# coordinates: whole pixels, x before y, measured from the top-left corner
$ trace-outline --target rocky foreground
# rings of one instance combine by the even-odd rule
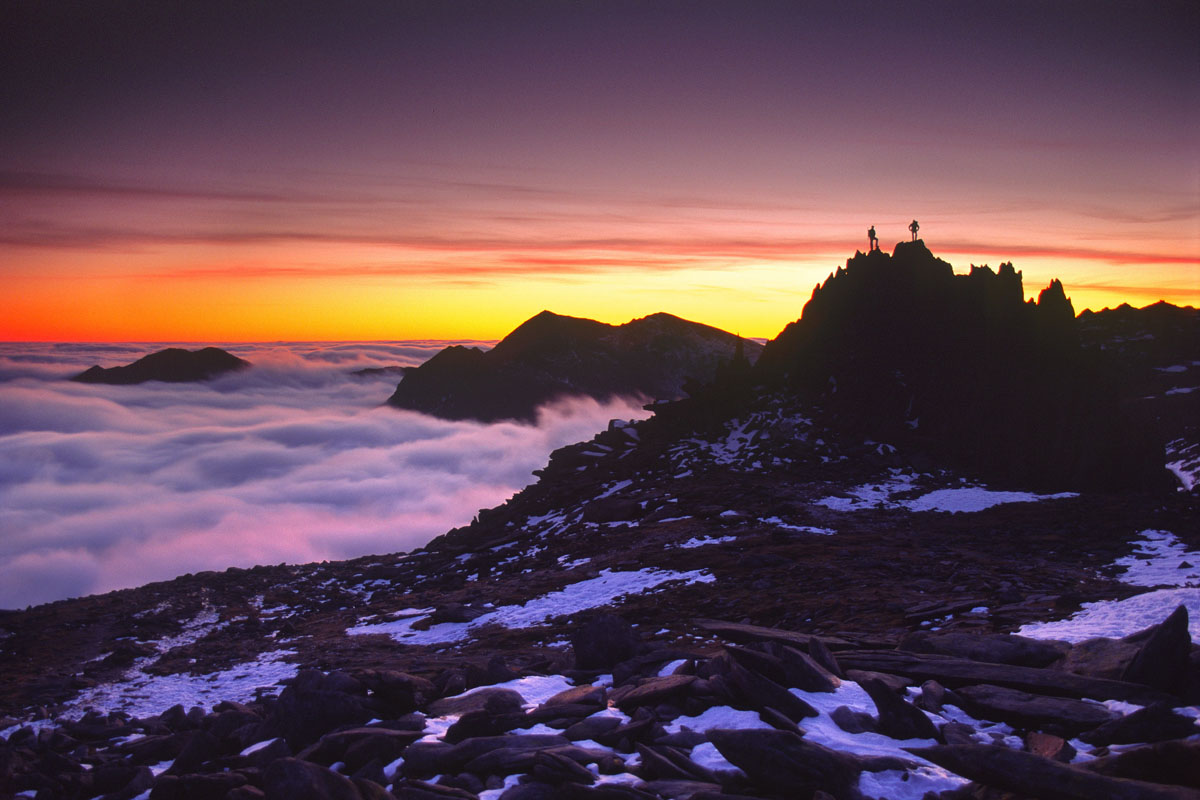
[[[341,563],[230,570],[5,615],[0,702],[11,723],[1,752],[6,792],[49,798],[810,797],[1198,797],[1196,718],[1200,669],[1185,609],[1200,594],[1194,494],[1114,496],[995,491],[946,472],[917,472],[884,443],[836,443],[832,432],[775,397],[745,419],[680,440],[654,422],[615,425],[594,440],[558,451],[536,485],[419,551]],[[1011,636],[1100,600],[1116,601],[1103,620],[1137,627],[1128,635],[1097,638],[1085,627],[1079,641]],[[1127,604],[1173,592],[1146,623]]]
[[[865,648],[847,640],[730,623],[697,623],[726,644],[707,656],[694,648],[650,647],[621,618],[602,614],[572,631],[571,668],[548,676],[513,670],[500,655],[479,666],[440,671],[433,680],[393,669],[298,673],[279,695],[188,709],[181,705],[138,719],[94,712],[56,726],[24,727],[11,734],[4,750],[9,790],[37,797],[174,798],[548,798],[921,797],[928,791],[944,798],[1002,796],[982,785],[1028,797],[1189,798],[1200,796],[1196,772],[1200,756],[1195,707],[1178,709],[1190,672],[1186,612],[1181,610],[1150,632],[1098,646],[1069,672],[1047,668],[1076,649],[1057,643],[1011,636],[911,635],[896,649]]]

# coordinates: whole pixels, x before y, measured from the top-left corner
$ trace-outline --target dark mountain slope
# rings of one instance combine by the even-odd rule
[[[1119,400],[1118,374],[1104,368],[1101,359],[1081,347],[1071,304],[1057,279],[1041,292],[1037,302],[1025,301],[1021,274],[1005,263],[997,271],[975,266],[968,275],[957,275],[919,241],[898,244],[892,256],[881,252],[859,253],[815,290],[801,317],[766,346],[748,384],[787,387],[805,402],[827,407],[844,431],[898,445],[916,457],[951,463],[995,482],[1043,488],[1143,488],[1166,485],[1160,448],[1134,409]]]
[[[488,352],[460,346],[448,347],[418,368],[407,373],[388,402],[395,406],[450,419],[475,419],[488,422],[505,419],[533,421],[538,406],[561,396],[588,396],[601,399],[623,396],[669,399],[681,396],[684,383],[690,378],[707,382],[715,376],[718,363],[731,360],[741,346],[752,360],[761,346],[720,330],[660,313],[615,326],[591,320],[558,315],[545,311],[524,322]]]
[[[154,380],[168,382],[191,382],[208,380],[224,373],[249,367],[250,363],[218,348],[207,347],[196,351],[190,351],[179,348],[170,348],[150,354],[128,365],[109,368],[94,366],[71,379],[77,382],[128,385]]]
[[[1138,310],[1127,305],[1098,312],[1084,311],[1077,321],[1082,346],[1105,366],[1115,377],[1116,388],[1122,401],[1136,408],[1140,417],[1150,425],[1157,441],[1165,443],[1168,465],[1185,487],[1192,487],[1200,470],[1200,309],[1159,302]]]

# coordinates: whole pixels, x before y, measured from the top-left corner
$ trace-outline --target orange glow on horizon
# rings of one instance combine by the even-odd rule
[[[75,254],[68,269],[53,251],[33,251],[23,276],[8,276],[0,339],[11,341],[214,341],[498,339],[542,309],[616,324],[661,311],[751,337],[772,338],[799,315],[813,288],[847,260],[825,241],[812,248],[829,252],[799,255],[768,245],[751,243],[750,252],[707,257],[688,243],[664,254],[609,250],[529,253],[518,250],[450,252],[404,251],[389,247],[279,243],[240,249],[233,254],[209,247],[167,252]],[[1130,282],[1130,270],[1088,253],[1077,257],[1029,248],[1025,255],[997,256],[957,244],[939,253],[936,242],[926,243],[961,274],[972,264],[1011,262],[1024,273],[1026,295],[1033,298],[1053,277],[1061,278],[1077,312],[1129,303],[1138,307],[1162,300],[1183,306],[1200,303],[1200,263],[1167,256],[1139,264],[1134,275],[1147,285]],[[852,253],[856,244],[847,243],[841,252]]]

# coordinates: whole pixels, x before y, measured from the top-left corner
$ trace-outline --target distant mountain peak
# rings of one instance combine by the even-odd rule
[[[180,382],[192,382],[208,380],[222,374],[250,367],[250,363],[217,347],[206,347],[195,351],[178,348],[169,348],[147,355],[128,365],[106,368],[96,365],[71,379],[78,382],[126,385],[142,383],[147,381]]]
[[[475,419],[483,421],[510,419],[533,421],[538,407],[561,396],[587,396],[602,400],[618,397],[665,400],[682,396],[688,380],[711,381],[720,365],[737,355],[739,338],[733,334],[661,312],[618,325],[542,311],[516,327],[490,351],[448,348],[405,376],[388,402],[392,405],[452,419]],[[752,342],[741,347],[747,358],[756,357],[762,345]]]

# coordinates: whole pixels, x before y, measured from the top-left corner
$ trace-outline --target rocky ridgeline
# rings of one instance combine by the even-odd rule
[[[572,628],[571,667],[552,677],[511,669],[499,654],[482,666],[448,668],[429,678],[389,669],[299,672],[277,696],[265,692],[252,702],[220,702],[209,709],[179,705],[146,719],[90,713],[75,721],[18,729],[0,748],[0,776],[4,792],[40,798],[358,800],[460,798],[630,798],[859,798],[864,787],[941,779],[941,798],[1200,798],[1200,737],[1195,718],[1174,709],[1198,698],[1200,671],[1182,608],[1160,625],[1123,640],[1095,640],[1082,647],[1012,636],[910,635],[895,649],[864,649],[846,640],[704,619],[696,623],[726,643],[713,653],[650,645],[617,616],[598,614]],[[870,733],[875,750],[830,747],[831,730],[845,743]],[[975,781],[946,790],[947,771]]]
[[[752,377],[753,382],[785,383],[808,402],[823,402],[838,413],[842,427],[882,440],[924,450],[944,464],[952,464],[988,480],[1036,487],[1113,490],[1162,485],[1161,448],[1144,413],[1122,401],[1121,374],[1081,345],[1080,328],[1061,282],[1053,280],[1034,301],[1025,301],[1022,275],[1010,265],[974,267],[966,274],[955,274],[950,264],[935,257],[921,241],[898,243],[894,253],[858,253],[815,289],[800,318],[767,344]]]

